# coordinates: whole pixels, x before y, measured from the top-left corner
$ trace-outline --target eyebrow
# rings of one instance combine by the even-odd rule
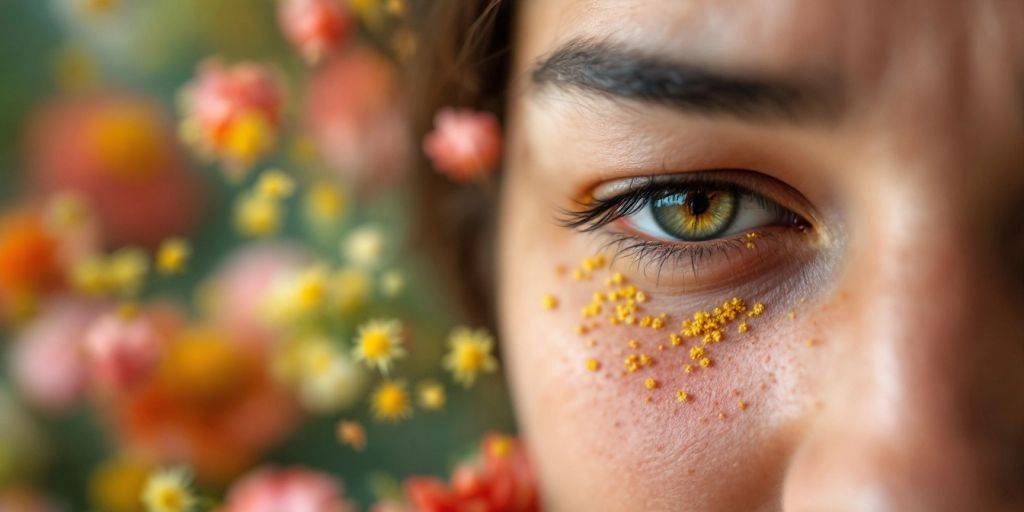
[[[834,121],[841,112],[838,81],[826,76],[807,79],[780,80],[775,78],[721,73],[705,67],[672,62],[662,57],[649,55],[613,44],[581,40],[575,40],[563,46],[536,64],[532,72],[532,80],[539,90],[552,84],[563,88],[576,88],[620,98],[672,106],[682,111],[710,116],[725,115],[746,119],[796,121]]]

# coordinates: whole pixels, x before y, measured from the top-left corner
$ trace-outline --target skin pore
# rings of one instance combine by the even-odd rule
[[[542,483],[545,503],[551,510],[1021,510],[1024,506],[1024,274],[1021,252],[1024,225],[1024,2],[956,1],[527,0],[518,4],[499,230],[500,312],[504,354],[521,423]],[[665,315],[664,329],[610,323],[616,309],[606,301],[592,318],[581,314],[616,272],[645,296],[635,317]],[[725,327],[720,343],[687,336],[677,347],[669,340],[696,311],[712,311],[735,297],[747,308]],[[571,272],[596,254],[605,258],[589,277]],[[629,355],[648,355],[652,363],[629,372]],[[705,368],[689,352],[704,346],[714,363]],[[760,302],[764,314],[747,315]]]

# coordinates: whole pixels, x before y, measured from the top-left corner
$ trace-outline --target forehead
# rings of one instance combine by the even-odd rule
[[[1018,71],[1024,58],[1024,2],[992,0],[536,0],[525,1],[519,25],[530,37],[520,37],[520,57],[534,58],[571,39],[586,38],[626,43],[643,50],[696,63],[710,63],[742,70],[789,72],[796,68],[807,70],[826,68],[865,80],[880,79],[892,65],[918,56],[938,60],[957,59],[968,66],[970,54],[987,55],[992,61],[1007,57]]]

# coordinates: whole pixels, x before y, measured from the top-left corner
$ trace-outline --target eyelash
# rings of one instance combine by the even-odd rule
[[[704,177],[696,173],[674,177],[670,180],[657,179],[653,176],[641,178],[645,181],[635,188],[607,199],[588,198],[579,202],[579,209],[563,210],[560,220],[562,226],[586,233],[596,232],[617,221],[637,213],[650,205],[652,200],[663,195],[668,188],[699,186],[733,190],[736,194],[756,199],[765,209],[775,209],[787,219],[787,224],[802,231],[809,226],[803,218],[773,201],[733,181]],[[616,247],[614,258],[630,255],[645,272],[654,264],[660,277],[663,266],[669,263],[680,264],[688,259],[694,275],[698,274],[698,265],[704,259],[718,252],[727,258],[730,251],[746,250],[746,242],[738,236],[698,242],[651,240],[634,234],[622,232],[610,232],[610,240],[604,245]],[[759,237],[768,242],[775,241],[775,234],[768,232],[760,232]]]

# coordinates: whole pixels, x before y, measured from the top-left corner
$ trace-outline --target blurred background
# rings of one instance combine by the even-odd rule
[[[512,422],[499,370],[448,359],[451,331],[463,321],[410,238],[410,182],[420,141],[410,140],[400,65],[418,50],[405,3],[391,0],[10,0],[0,15],[0,487],[0,510],[145,510],[140,496],[152,475],[170,466],[185,468],[194,492],[215,507],[243,474],[267,465],[301,467],[343,482],[345,499],[362,509],[377,501],[400,498],[400,483],[412,474],[446,477],[455,465],[475,452],[486,431],[511,432]],[[464,347],[486,349],[487,333],[462,331]]]

